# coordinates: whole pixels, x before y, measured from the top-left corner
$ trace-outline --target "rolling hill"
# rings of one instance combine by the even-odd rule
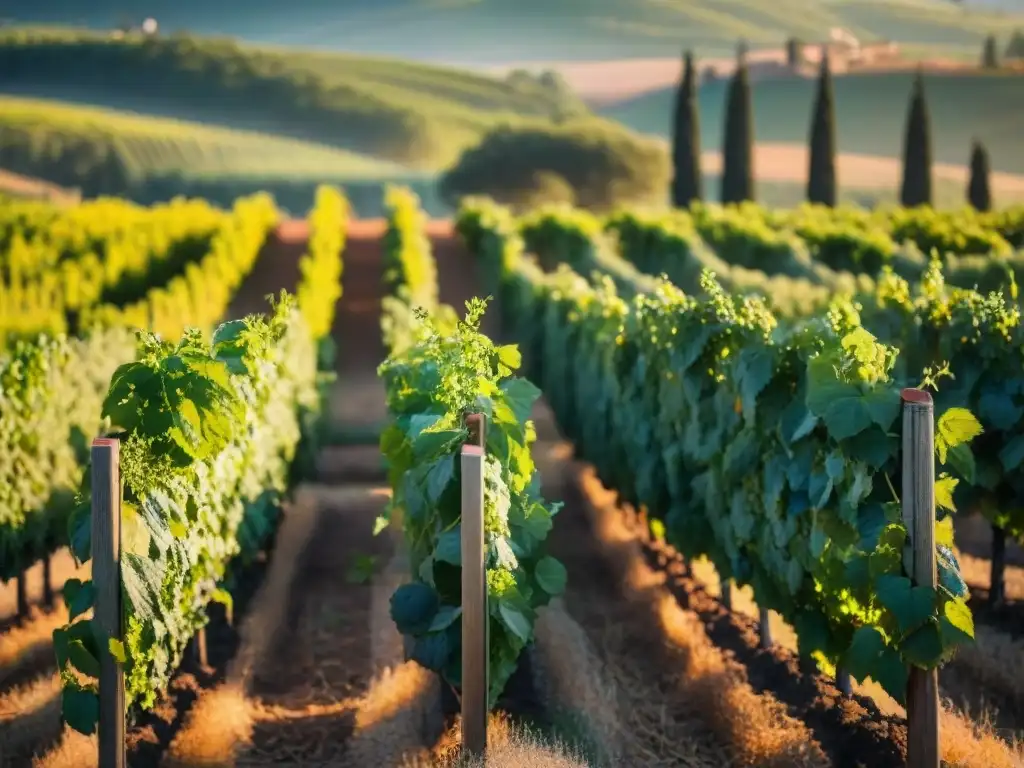
[[[1024,125],[1024,76],[972,73],[931,73],[925,76],[926,90],[932,121],[933,153],[935,161],[963,166],[968,161],[971,140],[977,138],[985,143],[989,151],[993,170],[1024,174],[1024,154],[1020,148],[1020,127]],[[903,132],[913,73],[849,74],[834,79],[839,152],[894,157],[902,155]],[[761,142],[806,144],[815,89],[814,79],[790,78],[754,82],[753,92],[756,141]],[[608,106],[601,113],[638,131],[663,136],[669,135],[675,88],[664,88]],[[721,148],[726,80],[704,83],[699,92],[702,142],[706,149]]]
[[[182,35],[149,39],[139,34],[119,38],[78,29],[0,29],[0,93],[58,99],[277,134],[327,144],[424,169],[444,168],[491,127],[512,122],[548,122],[557,117],[589,114],[582,102],[559,83],[523,74],[503,79],[446,68],[386,59],[249,46],[223,39]]]
[[[106,29],[125,21],[139,23],[143,17],[154,16],[165,30],[187,29],[200,34],[231,35],[258,42],[463,63],[498,63],[523,60],[596,59],[674,54],[683,46],[695,47],[705,56],[731,52],[737,38],[744,37],[754,46],[777,45],[790,33],[812,40],[823,38],[831,27],[843,27],[865,39],[889,38],[904,43],[962,53],[979,51],[984,34],[1007,30],[1024,17],[1006,18],[1007,0],[959,3],[946,0],[665,0],[646,2],[631,0],[403,0],[297,0],[286,4],[270,0],[151,0],[134,4],[120,0],[49,0],[45,4],[26,0],[8,0],[0,13],[20,23],[60,23]],[[1019,1],[1012,8],[1018,14],[1024,12]]]
[[[131,113],[60,102],[0,96],[0,155],[6,166],[18,171],[16,159],[8,153],[18,144],[17,135],[34,136],[35,147],[27,143],[21,156],[36,169],[47,154],[53,156],[59,147],[80,146],[84,159],[76,165],[82,170],[86,151],[99,162],[109,155],[114,157],[127,178],[141,180],[159,176],[206,177],[257,176],[267,178],[302,178],[325,177],[345,179],[391,176],[407,172],[401,166],[332,147],[248,131],[234,130],[167,118],[155,118]],[[71,185],[82,179],[68,178],[53,181]]]
[[[432,182],[402,166],[333,147],[271,135],[63,102],[0,96],[0,175],[0,191],[18,195],[54,197],[55,193],[45,191],[54,183],[88,196],[107,195],[123,196],[147,204],[181,195],[203,197],[227,206],[236,198],[260,190],[270,191],[284,209],[302,213],[310,206],[316,186],[323,182],[345,184],[353,201],[362,211],[378,212],[381,208],[382,184],[389,181],[411,184],[432,200]]]

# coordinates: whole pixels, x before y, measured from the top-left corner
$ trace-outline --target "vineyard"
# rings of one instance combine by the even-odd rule
[[[562,206],[516,214],[486,199],[465,200],[454,223],[430,221],[409,188],[387,190],[384,222],[354,219],[341,191],[322,186],[305,221],[286,220],[268,194],[241,198],[228,210],[184,198],[147,208],[111,198],[58,208],[39,202],[5,202],[0,212],[0,661],[0,764],[43,768],[298,765],[347,766],[484,765],[467,753],[485,737],[488,766],[788,766],[1021,766],[1024,567],[1022,334],[1017,290],[1024,258],[1024,209],[954,212],[698,205],[669,213],[627,209],[603,216]]]

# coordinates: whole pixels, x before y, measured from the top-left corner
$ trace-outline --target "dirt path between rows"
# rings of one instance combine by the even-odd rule
[[[345,765],[346,746],[354,730],[359,701],[367,693],[374,672],[371,626],[373,588],[368,580],[357,584],[349,578],[361,558],[374,557],[384,563],[391,554],[389,537],[372,537],[372,524],[386,500],[379,488],[307,486],[302,491],[316,519],[305,550],[299,554],[296,575],[286,602],[286,614],[265,661],[255,671],[251,692],[256,712],[251,745],[239,759],[238,766],[277,765]]]

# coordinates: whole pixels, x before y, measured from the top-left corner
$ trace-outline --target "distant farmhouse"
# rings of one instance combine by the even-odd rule
[[[841,28],[831,28],[828,41],[817,43],[793,42],[796,65],[788,63],[786,52],[777,50],[751,51],[746,55],[749,77],[753,80],[777,79],[795,75],[804,76],[815,76],[824,50],[828,52],[832,73],[844,73],[853,69],[891,65],[900,60],[900,49],[897,43],[889,41],[863,43],[850,32]],[[731,61],[718,64],[710,64],[702,69],[702,80],[707,81],[729,76],[736,66]]]
[[[141,24],[136,26],[132,23],[123,23],[119,25],[111,32],[111,36],[115,39],[121,39],[130,34],[137,33],[147,36],[156,36],[159,30],[159,25],[155,18],[150,17],[143,20]]]

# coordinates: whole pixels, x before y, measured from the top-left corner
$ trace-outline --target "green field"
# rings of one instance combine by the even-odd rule
[[[0,92],[80,102],[312,140],[427,169],[444,168],[491,127],[508,122],[545,122],[565,114],[587,114],[586,108],[570,92],[528,77],[511,82],[457,70],[384,59],[244,46],[228,40],[177,35],[147,40],[137,35],[118,40],[97,32],[11,29],[0,33],[0,71],[5,72]]]
[[[190,178],[245,176],[296,178],[370,178],[406,172],[400,166],[333,147],[248,131],[235,130],[168,118],[156,118],[119,111],[45,100],[8,97],[0,97],[0,154],[19,131],[50,136],[55,142],[63,136],[66,145],[76,140],[93,142],[100,147],[108,147],[121,161],[129,176],[142,180],[150,177],[172,175]],[[39,158],[26,158],[36,166],[54,143],[37,146]],[[18,172],[15,162],[5,162],[7,166]],[[57,182],[74,182],[70,177]]]
[[[977,138],[986,143],[994,170],[1024,174],[1024,155],[1020,141],[1024,117],[1024,75],[928,74],[924,80],[931,114],[934,160],[963,166],[968,160],[972,138]],[[913,74],[907,73],[849,75],[834,78],[838,145],[841,152],[897,157],[902,153],[903,132]],[[815,89],[815,80],[797,78],[753,82],[756,141],[806,144]],[[658,90],[605,108],[603,114],[641,132],[667,136],[670,129],[674,88]],[[707,83],[699,90],[703,149],[720,149],[722,135],[726,81]]]
[[[187,29],[200,34],[226,34],[269,43],[468,63],[499,63],[529,60],[593,59],[674,54],[683,46],[697,47],[704,56],[730,53],[738,37],[744,37],[754,46],[778,46],[790,33],[815,41],[840,26],[865,39],[885,38],[944,52],[979,52],[983,36],[990,32],[1008,33],[1015,22],[999,12],[949,0],[672,0],[440,0],[299,0],[285,5],[271,0],[219,0],[215,3],[192,0],[150,0],[143,13],[155,16],[166,30]],[[116,0],[53,0],[44,4],[15,0],[5,3],[5,15],[30,22],[69,22],[108,26],[124,11],[124,3]]]

